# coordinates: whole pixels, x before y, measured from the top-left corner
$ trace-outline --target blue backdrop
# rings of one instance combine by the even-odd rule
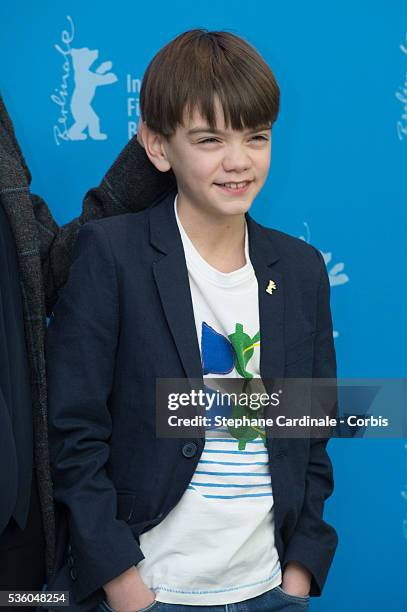
[[[406,280],[407,182],[407,3],[401,0],[386,3],[373,0],[330,2],[270,1],[251,3],[228,0],[202,3],[176,2],[137,3],[128,1],[87,3],[67,1],[35,3],[25,0],[0,8],[2,68],[0,74],[0,86],[33,175],[33,191],[45,197],[60,224],[78,215],[86,189],[97,184],[136,127],[139,83],[149,60],[162,45],[180,32],[195,27],[230,30],[252,41],[273,68],[282,91],[281,114],[273,131],[272,167],[268,182],[252,211],[259,221],[310,241],[323,252],[330,274],[336,344],[340,376],[406,377],[407,328],[406,323],[407,285]],[[404,440],[334,440],[330,446],[336,474],[336,491],[327,504],[326,517],[338,528],[340,544],[322,599],[313,601],[310,610],[329,612],[358,611],[407,610],[407,446]],[[80,120],[97,123],[107,139],[66,139],[74,120],[72,114],[74,76],[83,75],[90,88],[89,99],[77,102],[76,125],[80,134]],[[78,55],[75,67],[70,49],[86,48],[100,51],[92,66],[87,66],[87,52]]]

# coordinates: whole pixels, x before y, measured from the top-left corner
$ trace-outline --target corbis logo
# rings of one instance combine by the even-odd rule
[[[61,84],[51,96],[52,101],[59,107],[60,113],[57,124],[53,126],[53,133],[56,144],[60,145],[62,141],[72,141],[85,140],[89,137],[94,140],[105,140],[108,136],[100,130],[100,119],[91,105],[98,87],[102,85],[109,85],[114,83],[118,80],[116,75],[111,71],[112,67],[112,61],[104,61],[95,69],[91,68],[99,56],[99,50],[86,47],[77,47],[73,45],[75,34],[75,27],[71,17],[67,16],[69,28],[62,31],[60,43],[53,45],[63,58]]]
[[[324,261],[327,267],[330,285],[332,287],[337,287],[344,284],[349,282],[349,277],[344,271],[345,264],[341,262],[331,265],[332,259],[332,252],[325,252],[321,251]],[[306,229],[306,236],[303,235],[299,238],[309,243],[311,234],[308,223],[304,222],[304,225]],[[334,338],[336,338],[340,335],[338,331],[334,331],[333,334]]]

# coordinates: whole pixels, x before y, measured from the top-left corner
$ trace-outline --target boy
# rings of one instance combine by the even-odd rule
[[[251,45],[230,33],[193,30],[177,37],[155,56],[145,74],[141,91],[142,137],[149,160],[162,172],[174,171],[178,191],[143,213],[89,223],[80,232],[72,273],[51,322],[48,339],[50,438],[56,500],[64,507],[68,528],[67,552],[59,563],[62,567],[52,587],[70,589],[76,606],[86,611],[100,604],[104,610],[231,610],[306,610],[310,595],[320,595],[337,544],[336,532],[322,520],[324,501],[332,492],[332,474],[324,440],[273,440],[251,439],[242,450],[227,432],[209,432],[205,438],[158,439],[155,434],[155,381],[162,378],[200,378],[211,375],[248,379],[286,377],[336,377],[327,273],[320,252],[300,240],[260,226],[246,213],[266,180],[270,162],[271,128],[278,115],[279,89],[270,69]]]

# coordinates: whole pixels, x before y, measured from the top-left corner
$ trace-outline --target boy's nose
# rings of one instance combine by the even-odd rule
[[[223,166],[226,172],[231,172],[229,171],[243,172],[249,168],[251,164],[247,152],[243,148],[239,147],[229,147],[225,153],[223,160]]]

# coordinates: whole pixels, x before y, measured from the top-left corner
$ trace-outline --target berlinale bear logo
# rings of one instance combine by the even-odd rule
[[[70,16],[66,17],[70,24],[70,31],[64,30],[61,35],[61,41],[65,47],[56,44],[55,47],[64,57],[62,82],[59,89],[50,97],[60,108],[60,116],[58,120],[58,125],[54,126],[54,136],[56,144],[60,145],[61,140],[85,140],[89,137],[94,140],[105,140],[108,136],[100,130],[100,120],[92,105],[96,90],[99,86],[113,84],[118,80],[116,75],[112,72],[112,61],[104,61],[93,71],[92,66],[98,58],[100,52],[96,49],[92,50],[86,47],[80,48],[75,48],[71,46],[74,36],[74,24]],[[70,75],[73,68],[73,83]],[[74,89],[71,94],[72,84]]]
[[[117,78],[114,73],[108,72],[112,66],[112,62],[105,62],[100,65],[94,73],[89,69],[98,56],[98,51],[85,48],[80,49],[72,49],[71,54],[74,70],[75,88],[71,100],[71,112],[75,122],[70,128],[68,132],[70,140],[83,140],[88,137],[84,131],[87,129],[91,138],[97,140],[103,140],[107,138],[106,134],[101,133],[100,128],[100,122],[98,117],[91,105],[97,87],[101,85],[107,85],[116,82]]]

